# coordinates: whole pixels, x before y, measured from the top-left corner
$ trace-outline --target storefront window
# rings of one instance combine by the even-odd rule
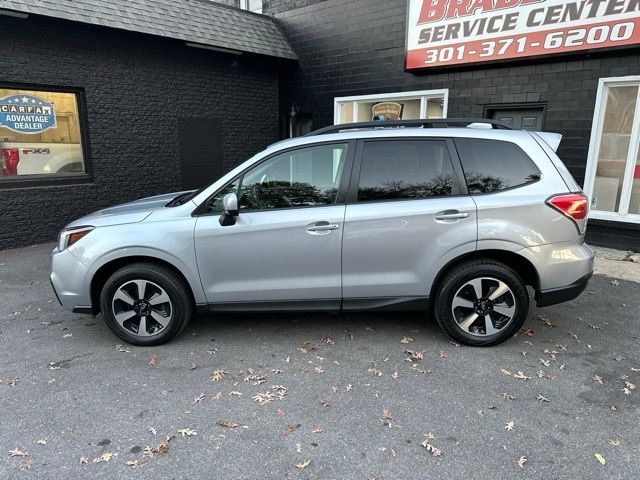
[[[598,103],[595,114],[593,131],[585,185],[585,189],[591,196],[591,218],[597,218],[628,221],[640,223],[640,106],[638,99],[640,92],[640,79],[636,78],[601,79]]]
[[[395,94],[367,95],[351,97],[340,97],[335,99],[334,124],[389,120],[402,120],[440,118],[446,117],[446,113],[448,94],[447,90],[404,92]]]
[[[74,93],[19,89],[0,88],[0,181],[16,177],[39,175],[71,175],[85,172],[77,99]]]

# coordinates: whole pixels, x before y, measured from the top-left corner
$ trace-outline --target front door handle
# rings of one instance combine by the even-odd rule
[[[324,221],[315,222],[310,224],[306,227],[307,232],[314,233],[320,233],[325,232],[327,233],[331,231],[339,228],[339,224],[331,223]]]
[[[470,213],[466,212],[461,212],[457,210],[445,210],[447,211],[440,212],[435,216],[435,220],[454,220],[468,218]]]

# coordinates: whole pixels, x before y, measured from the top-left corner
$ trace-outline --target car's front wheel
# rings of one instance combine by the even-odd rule
[[[110,276],[104,285],[101,295],[101,310],[108,326],[118,337],[131,344],[145,346],[157,345],[167,342],[185,328],[192,315],[192,299],[187,287],[179,276],[169,269],[152,263],[134,263],[118,270]]]
[[[434,312],[439,325],[452,337],[464,344],[476,346],[486,346],[498,344],[514,336],[526,320],[529,308],[529,297],[524,283],[518,274],[501,262],[487,259],[469,261],[454,268],[445,275],[436,293]]]

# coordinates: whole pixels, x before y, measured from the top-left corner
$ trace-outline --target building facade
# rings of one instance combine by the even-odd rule
[[[435,116],[492,118],[524,128],[541,129],[564,134],[558,153],[592,200],[588,239],[591,243],[640,250],[640,160],[638,156],[640,137],[640,104],[638,97],[640,82],[640,31],[638,2],[609,0],[597,2],[602,20],[619,19],[608,32],[585,30],[584,49],[549,55],[502,59],[493,54],[489,61],[454,64],[442,64],[428,68],[409,68],[407,49],[413,35],[424,35],[428,47],[437,35],[422,34],[421,29],[430,29],[455,22],[456,18],[429,21],[422,24],[409,20],[409,5],[418,13],[424,5],[449,5],[457,2],[422,0],[266,0],[264,11],[275,16],[299,58],[298,66],[281,81],[281,111],[287,116],[292,108],[295,116],[314,128],[337,123],[372,119],[372,106],[391,103],[402,106],[402,118],[421,118]],[[534,18],[539,24],[556,12],[560,21],[564,17],[557,4],[567,3],[550,0],[476,2],[469,0],[467,7],[482,5],[504,6],[484,17],[503,17],[528,9],[548,9]],[[587,41],[600,42],[608,34],[607,40],[624,39],[623,48],[595,48],[598,44],[586,45]],[[469,18],[484,18],[480,7]],[[440,51],[438,55],[458,54],[459,43],[453,52]],[[462,12],[447,12],[457,18]],[[587,17],[591,12],[584,10],[581,17]],[[496,45],[496,51],[504,47],[505,43]]]
[[[99,26],[73,12],[60,11],[52,1],[50,10],[39,11],[27,2],[0,2],[0,7],[15,8],[0,14],[0,24],[5,35],[0,48],[0,164],[0,250],[54,240],[62,227],[70,221],[95,210],[142,197],[203,186],[278,139],[278,85],[281,66],[295,57],[271,18],[213,4],[198,4],[197,19],[207,15],[208,29],[218,28],[223,39],[229,30],[254,28],[263,36],[261,44],[240,38],[241,32],[234,36],[236,42],[212,51],[208,45],[218,41],[207,36],[178,38],[146,32],[144,23],[127,30],[108,23],[117,21],[117,11],[97,19]],[[163,25],[160,19],[151,19],[159,30]],[[149,19],[153,12],[141,16]]]
[[[274,141],[328,125],[375,119],[453,117],[492,118],[516,127],[563,133],[558,153],[592,201],[587,241],[595,244],[640,251],[640,2],[636,0],[203,0],[78,0],[74,2],[0,0],[0,23],[4,34],[0,54],[0,249],[51,241],[67,222],[93,210],[141,197],[203,186]]]

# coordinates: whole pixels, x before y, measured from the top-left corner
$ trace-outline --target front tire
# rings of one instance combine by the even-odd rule
[[[529,297],[525,284],[516,272],[500,262],[488,259],[481,259],[463,263],[445,274],[436,292],[434,311],[437,322],[451,337],[462,343],[473,346],[487,346],[499,344],[515,335],[525,322],[529,311]]]
[[[128,343],[141,346],[159,345],[167,342],[183,330],[192,316],[193,302],[188,288],[180,277],[168,268],[151,263],[134,263],[118,270],[105,282],[101,294],[101,309],[107,325],[118,337]]]

